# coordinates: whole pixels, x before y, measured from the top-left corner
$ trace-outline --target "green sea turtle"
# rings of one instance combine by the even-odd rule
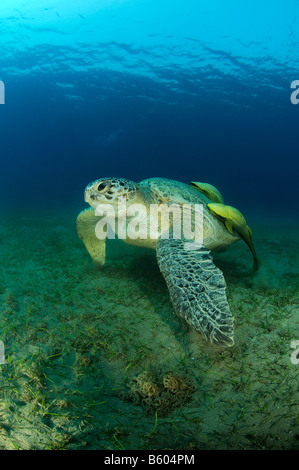
[[[213,215],[208,208],[210,199],[193,187],[183,183],[162,178],[152,178],[136,183],[123,178],[103,178],[90,183],[85,190],[85,200],[91,207],[80,212],[77,219],[77,228],[78,234],[95,263],[102,266],[105,262],[105,248],[106,240],[98,238],[96,234],[96,227],[101,218],[97,214],[97,209],[104,204],[109,205],[117,216],[120,198],[124,198],[128,209],[134,204],[139,204],[143,211],[143,219],[150,227],[152,214],[151,209],[152,205],[159,205],[175,206],[181,208],[185,205],[194,206],[195,204],[202,205],[203,213],[203,244],[195,249],[187,248],[188,239],[183,236],[176,238],[173,230],[169,229],[169,238],[163,237],[160,226],[154,235],[147,233],[147,237],[132,239],[128,237],[123,241],[131,244],[156,249],[157,262],[166,282],[175,311],[208,340],[232,346],[234,342],[233,319],[226,296],[226,284],[222,271],[214,265],[210,250],[222,249],[240,239],[238,233],[228,231],[225,223]],[[117,235],[123,223],[120,215],[114,228]]]

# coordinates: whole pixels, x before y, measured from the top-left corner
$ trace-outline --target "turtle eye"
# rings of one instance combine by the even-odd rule
[[[105,183],[101,183],[98,187],[98,191],[103,191],[105,189],[107,185]]]
[[[97,189],[99,192],[103,192],[107,191],[110,187],[110,183],[109,182],[107,183],[108,182],[103,182],[99,184],[97,188]]]

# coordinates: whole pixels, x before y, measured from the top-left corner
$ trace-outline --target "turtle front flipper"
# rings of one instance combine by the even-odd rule
[[[95,210],[91,207],[80,212],[77,218],[77,232],[80,239],[82,239],[87,250],[94,262],[95,266],[103,266],[105,262],[105,256],[106,240],[97,238],[95,231],[96,225],[99,221],[99,217],[95,215]]]
[[[185,246],[186,240],[170,238],[171,239],[159,239],[157,245],[157,259],[159,267],[166,281],[172,302],[177,314],[182,317],[199,332],[212,342],[222,343],[231,346],[234,344],[233,333],[233,320],[226,296],[226,285],[224,277],[221,271],[214,264],[209,250],[204,247],[198,250],[188,250]]]

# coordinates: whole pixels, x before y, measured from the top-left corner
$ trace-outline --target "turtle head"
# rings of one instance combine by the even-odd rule
[[[110,204],[113,206],[117,206],[120,197],[125,197],[127,202],[132,202],[138,193],[138,185],[131,181],[124,178],[103,178],[95,181],[87,185],[84,195],[85,202],[87,202],[91,207],[96,208],[100,204]]]

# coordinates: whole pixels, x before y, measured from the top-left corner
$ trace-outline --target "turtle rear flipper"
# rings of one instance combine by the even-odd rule
[[[157,245],[157,259],[159,267],[166,281],[172,302],[177,314],[182,317],[199,332],[212,342],[222,343],[231,346],[234,344],[233,333],[233,320],[226,297],[226,285],[224,277],[222,273],[214,264],[209,250],[203,247],[198,250],[191,250],[186,249],[185,244],[187,240],[170,238],[171,239],[159,239]]]
[[[80,212],[77,218],[77,231],[79,238],[81,238],[86,248],[94,262],[95,266],[103,266],[105,262],[105,256],[106,240],[98,239],[95,232],[96,225],[99,221],[99,217],[95,215],[95,210],[91,207]]]

